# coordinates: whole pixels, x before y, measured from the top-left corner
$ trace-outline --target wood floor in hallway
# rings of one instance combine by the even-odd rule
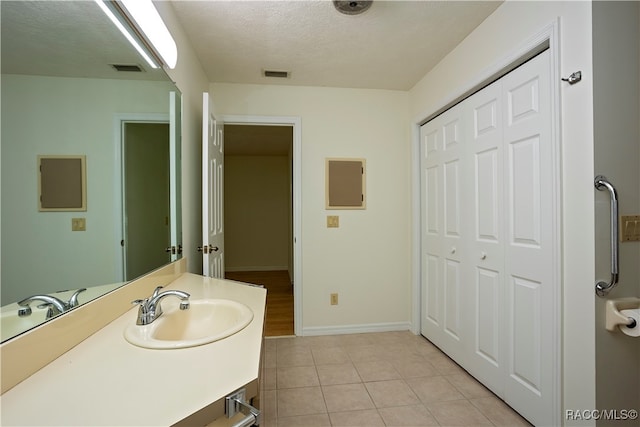
[[[225,272],[225,279],[261,285],[267,289],[267,298],[265,328],[265,336],[269,337],[280,336],[289,336],[294,335],[294,303],[293,286],[290,279],[288,271],[246,271],[242,272]]]

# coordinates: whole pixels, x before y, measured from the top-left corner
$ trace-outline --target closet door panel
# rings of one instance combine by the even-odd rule
[[[558,212],[557,149],[553,144],[551,129],[552,117],[549,52],[543,52],[421,127],[422,221],[422,247],[423,333],[458,363],[535,425],[554,425],[558,419],[558,383],[559,331],[558,306],[560,269]]]
[[[468,184],[472,191],[472,208],[468,213],[472,232],[468,242],[470,252],[467,259],[468,267],[472,273],[473,286],[468,295],[472,315],[473,333],[468,344],[469,364],[465,368],[499,396],[504,391],[504,340],[506,330],[503,320],[505,310],[504,303],[504,236],[503,225],[504,221],[503,190],[503,144],[501,92],[501,85],[499,81],[490,85],[467,100],[470,120],[469,125],[471,138],[467,153],[472,162],[470,179]]]
[[[544,52],[503,77],[504,123],[504,142],[507,152],[505,159],[505,204],[507,223],[505,245],[505,268],[509,313],[506,322],[510,327],[506,351],[509,362],[504,399],[537,425],[554,425],[553,410],[554,395],[555,358],[559,351],[553,341],[558,325],[552,315],[558,290],[554,274],[557,256],[554,244],[554,195],[556,191],[553,182],[553,151],[551,135],[551,111],[549,53]]]

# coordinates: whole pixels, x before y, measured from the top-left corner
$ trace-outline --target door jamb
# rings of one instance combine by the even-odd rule
[[[297,337],[302,335],[302,257],[301,223],[302,203],[301,180],[301,118],[293,116],[254,116],[232,115],[221,115],[225,124],[258,125],[280,125],[293,127],[293,246],[293,265],[294,275],[293,279],[294,287],[294,333]]]

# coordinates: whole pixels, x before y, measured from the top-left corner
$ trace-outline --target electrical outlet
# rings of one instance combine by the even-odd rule
[[[72,218],[72,231],[86,231],[86,219],[84,218]]]
[[[334,216],[331,215],[327,216],[327,227],[330,228],[338,228],[339,226],[339,216]]]
[[[338,305],[338,293],[332,293],[330,297],[331,306],[332,305]]]

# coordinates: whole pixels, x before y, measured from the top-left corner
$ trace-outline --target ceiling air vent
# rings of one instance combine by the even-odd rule
[[[287,71],[267,70],[263,71],[265,77],[284,78],[288,78],[289,76],[289,72]]]
[[[133,65],[129,64],[111,64],[111,66],[115,69],[120,72],[142,72],[144,71],[141,66],[134,64]]]
[[[361,0],[357,1],[353,0],[341,1],[343,0],[334,0],[333,3],[336,9],[340,12],[344,14],[351,15],[355,15],[360,14],[364,12],[370,8],[373,0]]]

